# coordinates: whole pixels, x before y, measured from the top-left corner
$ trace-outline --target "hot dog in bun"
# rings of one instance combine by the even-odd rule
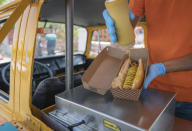
[[[137,89],[141,88],[144,78],[144,66],[142,60],[143,59],[139,59],[139,61],[137,62],[131,62],[131,60],[130,59],[126,59],[122,66],[118,75],[114,80],[112,83],[112,88],[128,89],[129,88],[133,89]]]

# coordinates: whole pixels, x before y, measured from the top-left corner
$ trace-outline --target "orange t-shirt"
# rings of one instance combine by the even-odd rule
[[[192,18],[192,0],[131,0],[129,6],[134,14],[137,16],[146,16],[147,26],[148,31],[147,42],[149,50],[149,58],[150,64],[168,61],[172,59],[181,57],[192,53],[192,22],[191,24]],[[179,101],[192,102],[192,71],[186,71],[184,72],[179,72],[167,73],[166,75],[157,77],[148,87],[153,88],[164,90],[175,92],[177,93],[176,99]]]

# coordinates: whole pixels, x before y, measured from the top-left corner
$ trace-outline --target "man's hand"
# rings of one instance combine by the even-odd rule
[[[107,28],[112,41],[112,43],[116,43],[117,41],[116,31],[115,28],[115,24],[113,20],[110,16],[107,10],[105,9],[103,12],[103,16],[105,20],[106,26]]]
[[[115,27],[115,23],[111,17],[106,9],[103,11],[103,16],[105,20],[106,26],[107,28],[112,41],[112,43],[116,43],[117,41],[117,39]],[[129,8],[129,16],[131,21],[135,19],[135,18],[137,18],[134,22],[134,23],[138,21],[139,20],[138,17],[136,17],[135,16]],[[133,24],[131,25],[137,25],[135,24],[131,23]]]
[[[150,84],[152,80],[161,75],[164,75],[166,73],[166,69],[164,65],[165,64],[159,63],[155,63],[157,64],[151,64],[153,65],[149,66],[148,73],[143,85],[143,88],[146,89],[147,89],[148,85]]]

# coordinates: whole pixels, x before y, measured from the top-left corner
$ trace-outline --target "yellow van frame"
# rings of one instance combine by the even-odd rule
[[[45,130],[47,131],[52,130],[48,127],[41,121],[34,116],[31,111],[31,101],[32,95],[31,97],[32,88],[31,90],[33,69],[34,53],[35,47],[36,31],[38,23],[40,11],[42,5],[44,1],[42,0],[34,0],[32,3],[32,0],[24,0],[20,1],[15,1],[8,4],[0,8],[0,12],[1,12],[0,16],[1,20],[8,18],[4,25],[0,31],[0,41],[2,41],[13,26],[15,25],[14,31],[14,35],[12,49],[11,65],[10,72],[10,88],[9,99],[8,103],[0,99],[0,115],[7,120],[11,122],[15,121],[22,124],[23,126],[28,128],[30,130],[34,130],[36,131]]]

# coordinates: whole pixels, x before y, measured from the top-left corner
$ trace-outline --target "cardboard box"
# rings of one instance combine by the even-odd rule
[[[141,49],[129,49],[129,53],[124,52],[120,49],[111,47],[106,47],[95,59],[89,67],[84,74],[82,78],[83,86],[87,89],[97,93],[103,95],[109,90],[111,89],[111,84],[114,79],[118,74],[125,59],[129,56],[132,61],[138,61],[138,59],[142,58],[144,64],[145,74],[146,76],[148,61],[148,50],[143,48]],[[118,92],[119,95],[117,97],[125,90],[117,90],[122,92]],[[114,93],[115,90],[112,90],[112,94],[116,97]],[[135,93],[139,95],[141,94],[139,93]],[[124,93],[125,95],[123,96],[126,96],[126,93]],[[141,92],[141,91],[142,90],[138,91]],[[138,97],[137,100],[139,97],[138,95]]]

